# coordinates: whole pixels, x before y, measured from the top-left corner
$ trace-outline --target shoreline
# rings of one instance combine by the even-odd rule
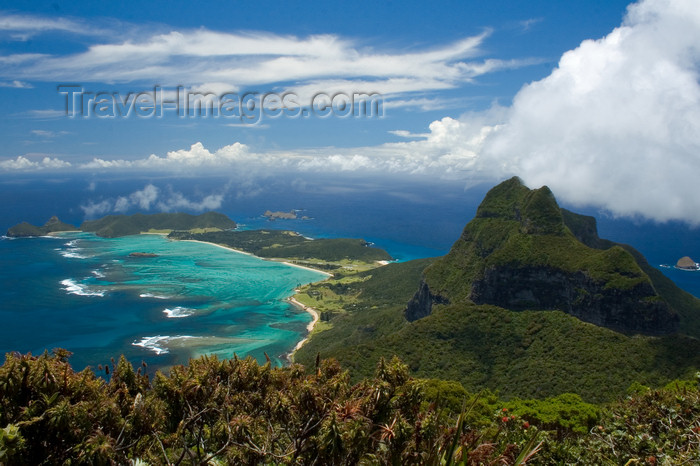
[[[331,277],[334,275],[325,271],[307,266],[296,264],[288,261],[288,259],[280,258],[265,258],[257,256],[254,254],[238,249],[228,246],[216,243],[198,240],[175,240],[178,241],[191,242],[211,245],[232,251],[238,253],[258,258],[262,260],[281,263],[288,266],[300,268],[306,270],[323,274],[327,277]]]
[[[80,230],[65,230],[61,231],[57,231],[49,232],[44,236],[56,237],[60,237],[61,233],[81,233],[84,231]]]
[[[286,299],[293,305],[312,315],[312,320],[307,326],[307,335],[300,341],[296,345],[291,352],[285,355],[287,360],[291,363],[295,362],[294,361],[294,355],[309,339],[311,333],[316,325],[320,319],[320,315],[317,310],[309,306],[307,306],[297,300],[293,296]]]
[[[312,321],[307,326],[307,335],[294,346],[293,350],[283,356],[290,364],[294,362],[294,355],[309,339],[312,331],[320,319],[320,315],[317,310],[298,301],[295,297],[298,292],[295,288],[293,295],[284,300],[308,313],[312,316]],[[220,244],[197,240],[179,240],[211,245],[234,252],[258,258],[263,260],[281,263],[285,265],[323,274],[327,278],[317,281],[320,282],[326,280],[334,275],[330,273],[310,267],[292,263],[280,258],[262,258],[251,253]]]
[[[174,240],[177,241],[183,241],[210,245],[233,252],[249,256],[258,258],[262,260],[280,263],[292,267],[322,274],[326,277],[311,283],[323,282],[334,275],[332,273],[304,265],[296,264],[288,261],[290,259],[280,258],[264,258],[248,252],[228,246],[216,243],[206,241],[187,239],[189,240]],[[295,297],[299,290],[295,289],[293,295],[284,300],[311,315],[313,319],[306,326],[307,333],[305,337],[298,342],[290,352],[283,356],[289,363],[293,363],[294,354],[308,341],[311,333],[320,319],[320,314],[317,310],[298,301]],[[166,233],[156,232],[140,232],[141,235],[153,235],[166,236]],[[55,236],[59,236],[60,233],[67,233],[82,232],[80,229],[73,231],[53,232],[48,235]]]
[[[197,240],[191,240],[174,240],[177,241],[190,242],[203,244],[212,245],[224,249],[249,256],[256,257],[254,254],[228,246],[216,243]]]
[[[324,274],[328,279],[334,275],[332,273],[326,272],[322,270],[311,267],[293,263],[287,260],[279,258],[261,258],[261,259],[270,261],[277,262],[293,267],[295,267],[307,270]],[[322,279],[318,281],[323,281]],[[317,282],[312,282],[315,283]]]

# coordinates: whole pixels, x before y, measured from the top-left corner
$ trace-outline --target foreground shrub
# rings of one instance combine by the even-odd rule
[[[426,401],[422,383],[409,377],[407,367],[397,360],[379,362],[374,377],[351,386],[348,375],[334,360],[322,361],[310,376],[300,365],[276,369],[249,359],[220,360],[213,356],[190,360],[189,365],[173,367],[168,375],[158,372],[152,380],[122,358],[104,369],[106,378],[96,377],[92,371],[74,372],[67,361],[70,353],[61,350],[39,356],[8,354],[0,373],[0,460],[6,464],[122,464],[137,460],[153,464],[205,464],[218,461],[233,464],[478,464],[482,463],[521,464],[536,452],[536,432],[497,419],[489,426],[476,428],[467,420],[470,407],[457,417],[438,403]]]

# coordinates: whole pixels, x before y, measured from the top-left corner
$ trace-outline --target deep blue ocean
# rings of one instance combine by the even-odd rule
[[[224,357],[252,355],[263,362],[265,352],[278,365],[305,335],[310,316],[284,301],[298,284],[323,279],[320,274],[231,252],[211,245],[170,241],[155,234],[105,240],[85,233],[66,233],[57,238],[0,239],[0,352],[16,351],[37,353],[59,347],[73,351],[72,364],[77,368],[102,364],[123,353],[135,364],[145,361],[152,367],[166,367],[208,352]],[[16,176],[0,178],[0,232],[21,221],[43,225],[52,215],[77,226],[87,218],[111,214],[119,198],[130,199],[147,185],[158,187],[158,196],[146,209],[136,203],[126,213],[157,212],[177,204],[186,211],[211,194],[221,195],[222,203],[216,210],[227,214],[243,229],[266,228],[291,229],[311,237],[361,237],[387,250],[397,261],[445,254],[473,216],[481,199],[493,183],[424,182],[357,178],[269,178],[257,181],[226,177],[121,179],[99,175],[49,177]],[[597,216],[600,236],[632,245],[643,253],[652,265],[673,264],[684,255],[700,261],[700,231],[680,223],[657,224],[638,220],[616,219],[595,209],[564,206],[574,211]],[[659,268],[686,291],[700,297],[700,273]],[[260,214],[267,210],[296,211],[307,219],[269,221]],[[156,252],[157,258],[132,258],[129,252]]]

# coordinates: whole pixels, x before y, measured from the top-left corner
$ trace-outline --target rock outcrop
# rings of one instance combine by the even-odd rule
[[[405,318],[409,321],[414,321],[427,316],[431,314],[432,306],[435,304],[447,304],[450,302],[441,296],[432,294],[426,282],[422,280],[419,289],[414,296],[409,302],[405,311]]]
[[[676,267],[680,269],[691,270],[698,270],[697,264],[694,260],[687,256],[683,257],[677,261]]]

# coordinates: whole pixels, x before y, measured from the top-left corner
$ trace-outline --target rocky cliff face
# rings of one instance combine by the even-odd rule
[[[432,294],[429,287],[425,281],[421,281],[419,289],[411,300],[410,300],[404,313],[405,317],[408,321],[414,321],[427,316],[431,313],[433,304],[447,304],[450,302],[441,296]]]
[[[405,309],[406,320],[413,321],[429,315],[434,304],[469,302],[494,305],[514,311],[529,310],[560,310],[587,322],[625,333],[664,334],[676,332],[680,323],[678,315],[655,289],[651,281],[628,251],[598,237],[594,218],[579,215],[559,208],[553,195],[547,187],[531,190],[524,186],[517,177],[500,184],[489,191],[477,212],[449,253],[426,270],[420,287]]]
[[[560,310],[589,323],[623,332],[637,332],[654,335],[671,333],[677,331],[679,322],[678,316],[673,313],[666,302],[661,299],[647,280],[627,289],[623,289],[607,286],[607,282],[594,280],[581,271],[570,273],[551,267],[513,267],[504,266],[490,268],[486,270],[483,278],[472,283],[470,299],[477,304],[490,304],[517,311],[530,309],[543,310]]]

